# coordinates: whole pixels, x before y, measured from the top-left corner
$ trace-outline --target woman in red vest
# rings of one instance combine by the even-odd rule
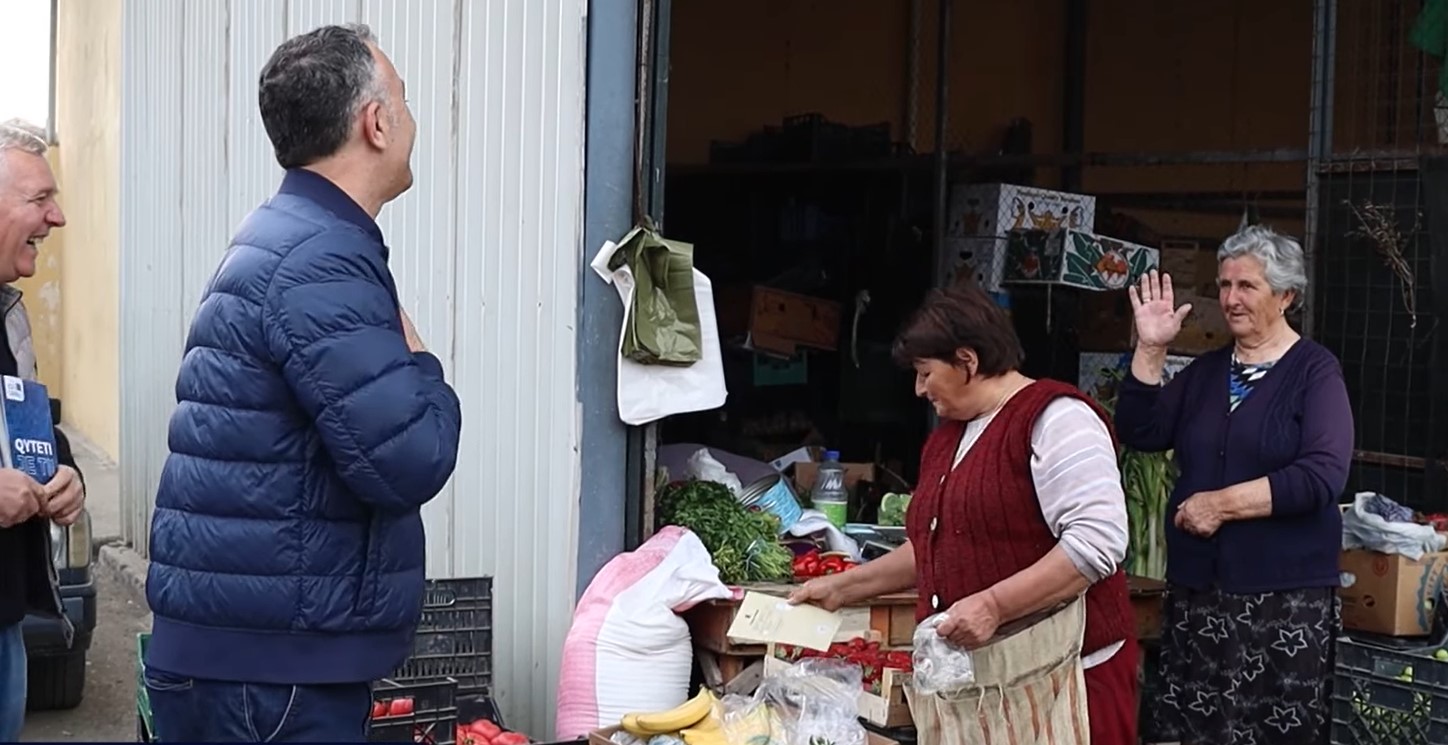
[[[847,573],[810,580],[790,600],[833,608],[913,587],[918,590],[917,621],[943,611],[948,617],[937,630],[967,650],[990,640],[1001,625],[1085,594],[1086,626],[1082,649],[1092,745],[1136,745],[1138,651],[1125,576],[1119,567],[1128,546],[1127,514],[1108,415],[1074,386],[1047,380],[1032,380],[1018,371],[1025,355],[1008,317],[985,292],[973,286],[932,292],[894,341],[895,360],[916,370],[916,394],[930,401],[942,421],[923,447],[919,480],[907,518],[909,541],[898,550]]]

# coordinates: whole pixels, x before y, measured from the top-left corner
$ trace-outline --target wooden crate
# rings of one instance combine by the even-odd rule
[[[1130,600],[1136,623],[1136,633],[1139,641],[1149,642],[1159,639],[1162,631],[1163,603],[1165,591],[1165,582],[1141,577],[1128,576]]]
[[[913,636],[917,626],[915,615],[916,609],[912,598],[910,604],[875,605],[870,608],[870,629],[881,634],[883,645],[896,648],[913,646]]]

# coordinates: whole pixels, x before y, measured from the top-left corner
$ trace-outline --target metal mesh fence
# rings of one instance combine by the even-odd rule
[[[1308,181],[1315,209],[1312,244],[1314,271],[1313,336],[1339,355],[1354,406],[1357,450],[1349,490],[1373,490],[1419,509],[1436,511],[1446,507],[1441,488],[1448,448],[1441,403],[1443,383],[1438,275],[1445,272],[1444,255],[1431,237],[1430,225],[1441,223],[1448,198],[1436,175],[1447,137],[1439,124],[1441,54],[1448,35],[1418,0],[1318,0],[1312,158]]]

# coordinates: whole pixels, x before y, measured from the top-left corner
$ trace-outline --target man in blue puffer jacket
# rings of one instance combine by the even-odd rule
[[[399,75],[364,27],[330,26],[293,38],[277,49],[260,74],[260,114],[280,165],[287,170],[278,193],[245,218],[203,296],[188,336],[152,524],[147,595],[155,620],[144,671],[157,733],[163,741],[365,741],[372,681],[388,675],[408,656],[421,611],[424,582],[424,532],[419,509],[442,489],[456,466],[461,409],[437,358],[426,352],[400,305],[376,214],[412,185],[409,161],[416,129]]]

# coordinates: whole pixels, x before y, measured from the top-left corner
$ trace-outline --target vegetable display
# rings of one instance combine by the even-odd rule
[[[844,572],[858,565],[842,553],[832,553],[822,554],[817,550],[812,550],[804,554],[796,557],[793,562],[793,574],[796,579],[807,579]]]
[[[370,716],[375,719],[411,715],[414,711],[414,697],[406,696],[388,700],[374,700]]]
[[[710,553],[722,581],[731,584],[788,580],[792,578],[792,553],[778,543],[778,519],[767,513],[753,511],[740,504],[726,486],[711,481],[692,480],[672,482],[661,489],[657,497],[659,525],[675,525],[687,528],[696,534]]]
[[[526,735],[508,730],[486,718],[481,718],[469,723],[460,723],[456,726],[455,741],[456,745],[528,745],[531,741]]]
[[[1178,475],[1173,452],[1144,453],[1123,446],[1117,451],[1128,513],[1129,529],[1129,547],[1124,569],[1128,574],[1161,580],[1165,575],[1166,554],[1164,533],[1167,505]],[[1092,393],[1103,408],[1114,414],[1118,385],[1123,375],[1122,370],[1103,368],[1100,372],[1105,384]]]
[[[775,657],[792,663],[803,659],[814,658],[841,659],[859,666],[862,673],[862,682],[865,690],[876,695],[881,695],[884,671],[888,668],[910,673],[914,669],[910,650],[882,649],[879,642],[857,637],[847,642],[835,642],[825,652],[796,646],[780,644],[775,646]]]
[[[654,737],[675,735],[687,745],[727,745],[718,708],[718,701],[708,688],[702,687],[699,693],[693,698],[668,711],[649,713],[627,713],[620,722],[623,730],[637,737],[651,741]]]
[[[879,512],[878,524],[882,526],[904,527],[906,515],[911,498],[911,494],[903,494],[891,492],[883,495]]]

